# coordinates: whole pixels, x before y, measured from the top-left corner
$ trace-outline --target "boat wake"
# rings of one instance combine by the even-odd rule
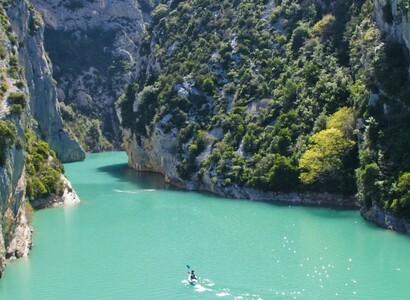
[[[238,300],[254,299],[263,300],[263,298],[256,294],[248,293],[240,293],[238,294],[228,288],[214,289],[215,284],[212,280],[208,279],[203,279],[199,278],[199,282],[195,285],[191,285],[188,280],[182,280],[181,283],[182,283],[187,287],[191,287],[196,291],[194,292],[203,293],[207,292],[212,293],[217,297],[227,297]]]
[[[115,189],[113,191],[117,193],[135,194],[137,194],[147,192],[154,192],[158,190],[154,189],[144,189],[131,191]]]

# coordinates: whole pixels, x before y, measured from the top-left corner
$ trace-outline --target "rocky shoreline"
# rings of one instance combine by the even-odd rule
[[[125,135],[129,139],[125,139],[125,148],[129,157],[128,164],[133,169],[144,172],[153,172],[163,174],[167,183],[178,188],[194,191],[202,191],[211,193],[225,198],[248,199],[252,201],[260,201],[313,206],[360,210],[363,218],[380,226],[387,229],[410,234],[410,222],[393,215],[375,207],[369,210],[366,210],[362,208],[355,197],[335,194],[308,192],[293,192],[289,193],[265,191],[234,185],[226,186],[213,182],[210,174],[204,174],[201,180],[185,181],[178,177],[176,167],[177,163],[175,158],[171,157],[169,148],[175,147],[172,137],[173,133],[165,134],[158,127],[151,138],[143,139],[141,145],[135,141],[135,137],[131,133],[124,129]]]
[[[18,211],[14,220],[14,228],[11,239],[6,248],[3,238],[3,235],[0,235],[0,279],[2,276],[8,260],[14,260],[23,257],[28,256],[33,245],[32,240],[33,227],[30,223],[26,204],[25,203],[26,199],[21,201]],[[69,206],[77,204],[81,201],[79,198],[68,179],[64,176],[61,177],[64,182],[66,187],[62,195],[60,196],[53,195],[33,203],[33,208],[38,209],[65,206]],[[19,188],[22,192],[23,200],[25,197],[25,181],[23,176],[20,181]],[[9,219],[13,220],[13,215],[9,213]]]
[[[383,211],[384,210],[374,206],[369,209],[361,208],[360,212],[363,218],[368,221],[376,224],[381,227],[410,235],[410,221],[396,216],[391,213]]]
[[[37,210],[40,209],[57,207],[66,206],[71,206],[79,203],[80,199],[73,188],[70,181],[66,177],[62,175],[61,178],[64,183],[66,187],[62,195],[51,195],[43,199],[37,200],[32,203],[33,208]]]
[[[235,185],[223,188],[206,184],[198,184],[191,182],[184,182],[180,180],[173,180],[166,177],[166,181],[173,186],[183,189],[194,191],[202,191],[211,193],[226,198],[247,199],[253,201],[271,202],[289,204],[310,206],[317,207],[325,207],[345,209],[360,210],[361,216],[367,221],[374,223],[378,226],[385,229],[391,230],[410,235],[410,220],[398,217],[392,213],[383,211],[381,208],[374,206],[369,209],[362,208],[357,199],[353,196],[348,196],[336,194],[308,192],[293,192],[289,193],[261,191],[256,189],[240,187]]]
[[[328,207],[348,209],[353,209],[357,210],[361,207],[354,196],[347,196],[338,194],[307,192],[289,192],[291,193],[280,192],[264,191],[252,188],[242,187],[235,185],[224,187],[220,187],[207,182],[198,184],[193,182],[184,182],[177,180],[172,180],[166,179],[167,182],[176,187],[187,190],[208,192],[225,198],[245,199],[253,201],[271,202],[321,207]]]

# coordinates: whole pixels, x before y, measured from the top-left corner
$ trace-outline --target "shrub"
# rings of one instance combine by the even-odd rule
[[[7,53],[6,49],[2,44],[0,47],[0,59],[5,59],[7,57]]]
[[[329,14],[327,15],[326,15],[319,21],[313,26],[312,30],[312,34],[317,36],[321,36],[324,38],[326,38],[331,33],[333,25],[334,25],[335,21],[336,20],[334,16],[330,14]]]
[[[10,107],[10,112],[11,114],[15,114],[19,116],[20,116],[23,111],[23,107],[19,104],[12,104]]]
[[[14,92],[9,95],[8,100],[9,101],[11,105],[19,105],[22,107],[20,108],[25,108],[27,103],[26,96],[26,95],[20,92]]]
[[[13,122],[12,121],[8,121],[0,120],[0,166],[4,166],[6,161],[5,151],[13,145],[16,139],[16,133],[17,131],[15,126]]]

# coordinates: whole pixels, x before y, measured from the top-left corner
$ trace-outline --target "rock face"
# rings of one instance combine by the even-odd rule
[[[53,82],[51,68],[43,46],[43,29],[40,18],[29,3],[25,1],[9,1],[0,8],[2,17],[10,22],[10,26],[6,23],[7,33],[3,24],[0,30],[1,45],[4,47],[0,63],[2,70],[10,70],[2,73],[1,81],[3,90],[0,101],[0,121],[4,124],[9,124],[12,132],[12,141],[7,145],[1,145],[0,184],[0,278],[3,274],[7,258],[12,259],[27,255],[31,247],[32,229],[29,222],[26,200],[25,149],[25,131],[31,127],[46,141],[47,141],[62,161],[71,161],[84,159],[85,154],[77,142],[70,137],[69,133],[65,130],[56,98],[56,90]],[[13,106],[7,99],[11,93],[17,93],[24,96],[24,104],[17,112],[13,110]],[[78,198],[73,191],[71,186],[67,185],[67,190],[63,197],[69,199],[73,202],[77,202]]]
[[[394,0],[373,0],[375,8],[374,13],[374,18],[379,28],[391,38],[405,45],[410,54],[410,9],[409,4],[405,4],[406,1]],[[409,75],[410,73],[410,67],[409,69]]]
[[[15,6],[10,6],[7,12],[14,31],[18,38],[18,43],[25,46],[19,48],[19,60],[24,69],[30,100],[29,102],[32,115],[37,122],[38,126],[37,130],[45,141],[47,141],[57,154],[61,161],[65,162],[83,160],[85,157],[85,153],[76,141],[72,138],[64,127],[56,97],[56,89],[52,77],[52,70],[44,49],[43,27],[35,28],[33,24],[35,16],[35,11],[28,8],[26,1],[17,1]]]
[[[189,144],[184,148],[184,145],[177,145],[178,136],[182,136],[181,132],[176,132],[172,130],[166,131],[176,125],[171,123],[169,127],[165,126],[161,126],[160,118],[169,113],[173,113],[171,109],[164,108],[170,103],[174,96],[187,99],[188,107],[198,95],[194,92],[189,91],[189,84],[180,84],[180,81],[185,80],[184,73],[178,73],[172,64],[168,65],[166,61],[163,57],[168,57],[167,61],[171,61],[175,52],[182,52],[181,46],[180,48],[178,42],[171,39],[166,39],[173,34],[164,30],[162,24],[166,24],[170,26],[175,20],[168,22],[158,22],[157,28],[154,21],[151,28],[153,28],[152,35],[151,44],[146,46],[151,53],[147,55],[147,65],[146,70],[155,69],[160,69],[159,62],[155,60],[155,49],[158,47],[159,55],[163,70],[170,69],[182,77],[176,85],[171,79],[178,77],[174,74],[157,72],[161,75],[168,76],[167,82],[159,80],[153,83],[153,87],[157,82],[159,86],[168,88],[174,92],[165,93],[165,97],[161,91],[158,97],[163,102],[169,101],[166,105],[160,103],[159,113],[152,117],[152,114],[146,113],[139,113],[142,109],[139,110],[138,100],[132,100],[138,98],[138,94],[136,97],[127,97],[131,102],[134,101],[133,110],[135,118],[130,121],[131,117],[122,114],[126,122],[124,131],[125,147],[129,157],[129,165],[138,170],[145,171],[158,172],[164,174],[169,183],[189,189],[193,189],[210,191],[224,196],[233,197],[254,199],[283,201],[301,203],[334,204],[344,206],[355,206],[355,201],[351,198],[347,199],[339,195],[334,196],[321,194],[295,193],[286,194],[282,193],[269,193],[257,190],[240,187],[231,183],[230,177],[226,184],[219,180],[217,174],[212,174],[203,167],[198,169],[204,173],[199,176],[191,171],[192,177],[187,180],[180,177],[178,170],[179,165],[183,171],[192,169],[192,165],[199,166],[207,155],[205,150],[199,155],[193,151],[195,157],[188,157],[187,152]],[[390,38],[400,42],[410,50],[410,41],[409,8],[402,4],[409,1],[387,0],[373,0],[374,4],[374,11],[373,16],[379,26],[384,32]],[[206,127],[201,127],[206,121],[202,121],[194,109],[190,110],[187,109],[182,119],[186,121],[179,128],[186,129],[187,124],[192,121],[196,122],[203,131],[209,130],[210,126]],[[217,80],[211,82],[210,86],[219,85],[221,91],[222,89],[222,82],[229,82],[228,78],[222,72],[220,66],[212,66],[207,63],[207,67],[212,70],[212,74]],[[223,99],[227,102],[226,111],[232,110],[232,103],[227,95],[221,92],[219,99]],[[235,49],[236,45],[235,38],[233,35],[230,49],[231,51],[229,56],[235,61]],[[272,1],[268,3],[265,14],[262,17],[266,19],[273,7],[274,3]],[[249,114],[257,114],[259,110],[252,106],[248,106]],[[211,97],[218,99],[218,88],[215,88],[214,92],[206,101],[210,102]],[[169,8],[167,12],[168,16],[173,15],[177,15],[177,9]],[[370,102],[376,102],[380,95],[371,93]],[[245,156],[244,161],[248,162],[251,169],[256,163]],[[207,58],[210,61],[218,56],[217,50]],[[146,128],[139,121],[143,119],[142,115],[147,119],[150,124],[145,124]],[[220,165],[229,164],[228,158],[225,161],[219,160]],[[195,51],[180,56],[187,57]],[[191,145],[197,146],[199,142],[194,141]],[[241,147],[238,147],[237,152],[241,154]],[[186,43],[189,43],[188,37],[184,37]],[[238,95],[238,88],[232,93]],[[140,87],[146,83],[139,81]],[[246,97],[247,98],[254,93],[251,91]],[[388,107],[386,104],[384,107],[386,113]],[[203,115],[210,115],[204,110]],[[214,31],[216,36],[219,28]],[[370,13],[366,12],[366,13],[370,19]],[[144,128],[148,132],[144,135]],[[167,84],[171,86],[171,82],[175,85],[168,87]],[[258,79],[259,84],[263,79]],[[179,147],[179,152],[174,150]],[[276,120],[269,124],[275,124]],[[240,168],[240,164],[234,166]],[[354,172],[350,178],[354,178]],[[253,72],[257,73],[256,67]],[[245,144],[242,139],[241,145]],[[148,110],[148,103],[145,108]],[[196,48],[200,53],[200,48]],[[226,122],[223,119],[221,123]],[[214,164],[205,161],[205,163]],[[194,56],[191,60],[195,60]],[[271,78],[269,74],[267,78]],[[206,94],[203,98],[207,98]],[[132,108],[129,104],[128,108]],[[235,127],[234,123],[231,127]],[[135,132],[139,130],[139,134]]]
[[[101,121],[101,129],[103,136],[118,148],[121,142],[121,134],[115,112],[114,103],[121,94],[125,84],[130,82],[136,72],[136,64],[139,46],[144,26],[144,16],[138,0],[117,1],[113,0],[95,1],[82,0],[76,1],[54,1],[32,0],[33,4],[42,15],[46,26],[45,39],[45,45],[56,71],[55,76],[57,83],[59,100],[72,107],[77,114],[84,114],[87,118]],[[78,137],[87,145],[89,151],[101,151],[103,146],[92,143],[85,138]],[[81,50],[87,48],[86,53]],[[75,122],[72,126],[76,126]]]
[[[395,41],[403,45],[406,50],[406,55],[408,59],[410,56],[410,11],[409,2],[397,0],[373,0],[374,6],[374,11],[373,16],[376,23],[382,32],[386,35],[387,39]],[[373,206],[367,209],[366,207],[361,208],[361,215],[367,220],[376,224],[381,227],[405,233],[410,234],[410,221],[399,217],[390,212],[386,212],[375,204]],[[370,94],[369,99],[369,105],[374,105],[380,100],[380,94]],[[396,102],[401,102],[396,99],[390,99],[390,103],[386,103],[384,106],[384,114],[387,118],[389,114],[389,106]],[[408,70],[410,75],[410,64]]]
[[[22,257],[27,256],[32,245],[32,228],[29,223],[24,203],[26,185],[24,176],[24,172],[22,177],[21,176],[18,184],[16,190],[16,194],[21,196],[20,201],[21,203],[15,215],[15,223],[14,232],[11,239],[7,249],[6,257],[10,259],[14,259]]]
[[[405,233],[410,235],[410,224],[409,220],[402,219],[390,213],[387,213],[381,209],[376,207],[373,207],[367,210],[362,208],[361,215],[367,220],[376,224],[381,227],[392,230]]]
[[[39,209],[56,207],[77,205],[80,201],[79,197],[66,177],[62,175],[61,178],[63,182],[66,187],[62,195],[55,195],[53,194],[46,198],[37,200],[32,203],[34,209]]]
[[[20,257],[27,254],[31,246],[31,228],[27,221],[25,206],[25,187],[24,164],[24,154],[23,149],[18,149],[15,145],[6,152],[7,162],[5,167],[0,167],[0,223],[1,227],[0,250],[0,278],[2,275],[5,267],[6,257]],[[17,122],[17,133],[20,138],[24,137],[24,133],[21,122]]]

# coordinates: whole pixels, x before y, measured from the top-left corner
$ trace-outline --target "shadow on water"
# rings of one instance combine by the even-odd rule
[[[313,216],[320,218],[333,219],[342,219],[347,218],[345,219],[351,218],[351,213],[359,210],[359,207],[348,206],[346,207],[342,207],[335,205],[327,204],[323,204],[317,203],[319,204],[309,203],[299,203],[283,201],[273,201],[265,200],[260,202],[269,204],[273,206],[280,207],[287,207],[291,209],[294,208],[306,208],[306,212],[307,212]]]
[[[131,168],[125,163],[116,164],[104,166],[97,169],[100,172],[107,173],[110,175],[123,182],[129,182],[138,183],[141,189],[145,189],[168,190],[173,189],[169,184],[165,182],[164,176],[162,174],[147,172],[140,172],[135,170]]]
[[[176,190],[181,191],[181,189],[166,183],[163,175],[158,173],[137,171],[129,167],[127,163],[121,163],[117,164],[107,165],[96,169],[100,172],[107,173],[122,182],[138,183],[138,186],[142,189],[169,190]],[[340,219],[345,218],[350,218],[351,215],[348,212],[356,211],[358,209],[344,208],[328,205],[319,205],[300,203],[273,201],[253,201],[254,202],[265,203],[279,207],[297,207],[318,208],[316,209],[308,209],[307,211],[316,217],[325,218],[336,218]],[[223,197],[218,195],[203,191],[195,191],[198,193],[206,195],[209,197],[218,198],[221,200],[232,201],[252,201],[248,199],[239,199]]]

